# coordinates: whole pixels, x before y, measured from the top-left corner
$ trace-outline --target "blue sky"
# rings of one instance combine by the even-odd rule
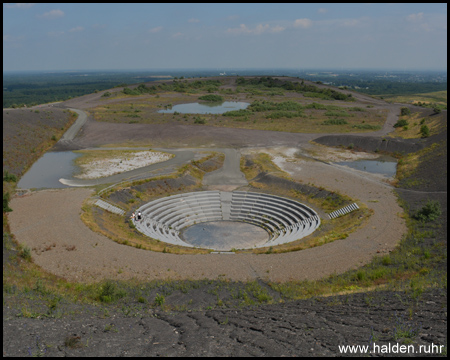
[[[185,4],[41,4],[3,3],[3,71],[30,70],[146,69],[202,68],[223,70],[236,68],[347,69],[412,69],[447,70],[447,4]]]

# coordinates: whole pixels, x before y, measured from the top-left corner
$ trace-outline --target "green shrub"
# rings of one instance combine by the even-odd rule
[[[13,174],[11,174],[7,171],[6,170],[3,176],[3,181],[10,182],[17,182],[17,177]]]
[[[164,295],[157,294],[154,301],[154,304],[158,306],[162,306],[164,304],[165,300],[165,299]]]
[[[240,109],[240,110],[229,111],[222,114],[222,116],[240,117],[252,114],[252,112],[248,110],[244,109]]]
[[[326,125],[341,125],[348,124],[348,122],[344,119],[330,119],[326,120],[321,124]]]
[[[430,222],[435,220],[442,214],[439,201],[431,201],[431,200],[427,202],[427,203],[423,208],[416,212],[416,213],[413,217],[417,220],[424,222]]]
[[[393,125],[395,128],[400,127],[408,126],[409,124],[407,120],[403,119],[399,120],[398,120],[396,124]]]
[[[392,260],[391,260],[390,256],[386,255],[387,256],[383,256],[382,260],[382,264],[386,266],[391,264]]]
[[[401,116],[409,115],[411,114],[411,110],[410,109],[406,107],[402,107],[401,110]]]
[[[10,197],[9,193],[3,193],[3,212],[9,212],[13,211],[9,206],[9,201]]]
[[[27,261],[31,261],[31,250],[30,248],[25,246],[26,247],[23,247],[19,253],[19,256],[23,258],[23,259]]]
[[[107,303],[115,301],[115,300],[123,297],[126,296],[126,292],[123,290],[117,290],[117,288],[116,284],[108,280],[100,287],[100,290],[97,297],[99,301]]]
[[[225,99],[222,96],[218,95],[210,94],[212,95],[206,95],[199,97],[199,100],[202,100],[212,102],[221,102]]]
[[[351,127],[359,129],[377,130],[381,129],[381,126],[377,125],[363,124],[358,124]]]
[[[420,133],[422,138],[425,138],[430,136],[430,131],[427,125],[422,125],[420,129]]]

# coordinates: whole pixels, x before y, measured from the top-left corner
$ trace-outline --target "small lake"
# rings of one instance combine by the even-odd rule
[[[354,169],[367,172],[385,175],[390,177],[394,177],[396,173],[397,162],[394,158],[388,157],[379,157],[381,158],[370,160],[358,160],[350,162],[336,162],[336,164],[341,165],[347,166]]]
[[[196,103],[182,104],[175,105],[170,109],[157,111],[160,113],[172,113],[176,112],[184,114],[221,114],[230,111],[245,109],[251,104],[244,102],[234,102],[227,101],[223,102],[200,103]]]
[[[63,152],[50,152],[46,153],[39,159],[35,162],[19,181],[17,187],[21,189],[42,188],[66,188],[67,186],[59,182],[59,178],[72,179],[74,173],[79,170],[74,164],[73,160],[82,155],[69,151]]]

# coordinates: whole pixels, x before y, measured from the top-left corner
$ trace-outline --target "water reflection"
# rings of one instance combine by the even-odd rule
[[[388,157],[382,157],[377,159],[371,160],[358,160],[350,162],[336,162],[336,164],[341,165],[347,166],[354,169],[367,172],[385,175],[390,177],[394,177],[396,173],[397,162],[394,158]]]
[[[73,160],[82,155],[72,152],[49,152],[44,154],[41,158],[37,160],[18,182],[18,188],[22,189],[41,188],[64,188],[69,187],[59,182],[60,178],[70,179],[75,172],[78,171],[78,167],[75,166]]]
[[[220,114],[229,111],[245,109],[251,104],[244,102],[236,102],[224,101],[226,102],[201,103],[197,103],[181,104],[175,105],[170,109],[163,110],[157,111],[160,113],[174,113],[176,112],[184,114]]]

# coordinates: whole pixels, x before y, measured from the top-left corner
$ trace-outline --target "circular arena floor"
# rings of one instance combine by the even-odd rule
[[[220,191],[202,191],[173,195],[158,199],[141,206],[137,211],[142,213],[142,220],[135,220],[135,226],[139,231],[152,238],[171,244],[183,246],[204,248],[216,250],[247,249],[278,245],[298,240],[314,232],[320,226],[320,218],[314,210],[303,204],[293,200],[268,194],[239,191],[230,192]]]
[[[241,222],[221,221],[214,221],[212,222],[207,222],[194,225],[187,228],[182,232],[180,237],[186,242],[196,247],[212,249],[222,251],[229,251],[233,249],[250,248],[266,243],[269,239],[270,235],[263,229],[257,226],[250,224]]]

